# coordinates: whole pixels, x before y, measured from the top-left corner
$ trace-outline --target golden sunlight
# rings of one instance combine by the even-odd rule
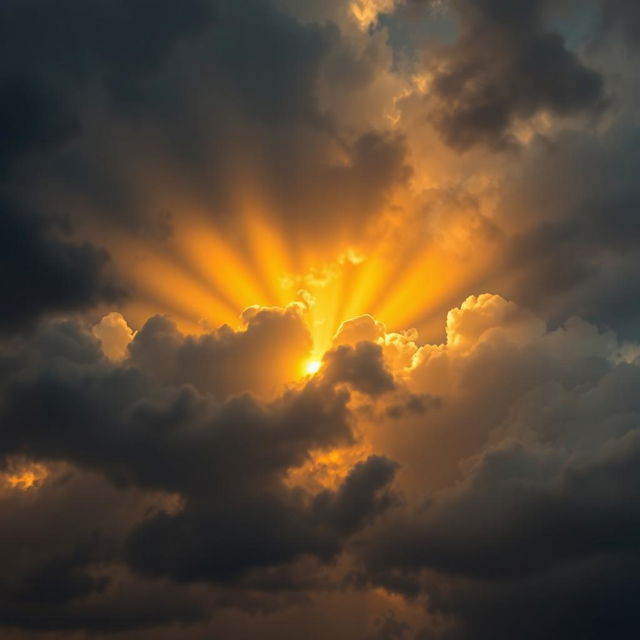
[[[224,324],[237,328],[243,310],[249,305],[284,307],[295,299],[302,305],[312,334],[314,354],[319,354],[330,348],[336,331],[343,321],[365,314],[371,314],[392,329],[413,326],[427,338],[440,329],[442,318],[453,302],[465,294],[472,274],[476,277],[489,269],[493,258],[491,250],[474,236],[473,241],[482,248],[465,261],[457,260],[448,247],[433,243],[426,250],[418,237],[409,238],[403,251],[398,251],[393,238],[368,238],[357,250],[347,242],[313,251],[289,242],[273,223],[258,215],[231,239],[214,224],[192,213],[189,228],[176,230],[168,247],[162,252],[139,241],[122,242],[128,277],[141,296],[128,304],[124,314],[134,329],[140,327],[150,314],[159,312],[169,314],[184,332],[195,333]],[[320,366],[317,356],[300,366],[302,374],[313,375]]]
[[[306,374],[311,376],[318,372],[321,367],[321,361],[315,359],[311,359],[305,363],[304,369]]]

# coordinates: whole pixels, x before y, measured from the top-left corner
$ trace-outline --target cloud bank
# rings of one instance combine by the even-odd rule
[[[6,0],[0,9],[0,118],[5,134],[0,142],[0,552],[0,628],[9,640],[111,638],[121,640],[318,638],[427,640],[631,638],[640,632],[634,597],[640,585],[639,436],[640,397],[638,179],[638,12],[633,3],[618,1],[475,0],[425,1],[161,0]]]

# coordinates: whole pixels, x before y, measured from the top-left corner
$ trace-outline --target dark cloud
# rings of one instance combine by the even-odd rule
[[[393,377],[387,370],[384,363],[382,347],[372,342],[358,342],[355,346],[343,345],[338,346],[326,353],[323,358],[323,364],[322,377],[331,383],[346,383],[350,385],[356,390],[374,396],[393,390],[395,386]]]
[[[541,112],[550,112],[561,116],[596,110],[603,105],[604,95],[603,79],[596,72],[583,65],[575,53],[568,48],[561,34],[549,26],[546,15],[548,3],[543,0],[521,0],[510,2],[499,0],[460,0],[454,4],[460,20],[460,35],[455,44],[442,48],[436,57],[435,73],[428,100],[435,103],[430,113],[434,123],[448,144],[462,150],[481,143],[497,149],[515,144],[511,129],[519,120],[524,121]]]
[[[124,537],[130,527],[143,518],[148,509],[156,509],[163,503],[159,496],[145,495],[137,490],[121,491],[110,486],[96,474],[83,473],[64,464],[49,467],[49,475],[36,491],[18,491],[0,488],[0,509],[5,527],[0,551],[5,569],[0,585],[1,624],[37,630],[83,628],[97,630],[115,630],[181,621],[192,622],[203,615],[203,603],[196,594],[186,594],[170,588],[165,592],[152,585],[123,579],[122,571],[114,570]]]
[[[3,275],[0,285],[0,294],[4,302],[5,309],[0,318],[0,330],[5,333],[29,328],[43,316],[48,314],[81,311],[101,302],[114,302],[123,297],[124,291],[108,274],[109,258],[106,251],[98,249],[88,243],[78,243],[65,236],[67,229],[64,221],[52,221],[47,218],[23,209],[5,197],[0,199],[0,259]]]
[[[285,483],[286,472],[306,462],[310,452],[353,442],[347,393],[324,381],[313,380],[266,403],[244,394],[217,401],[211,393],[201,394],[190,384],[191,370],[175,368],[171,382],[155,363],[180,360],[185,338],[159,317],[143,328],[131,349],[132,359],[116,366],[105,360],[95,339],[72,322],[43,325],[32,339],[18,339],[5,348],[4,359],[8,374],[3,376],[1,448],[4,461],[18,454],[28,460],[59,461],[108,477],[118,490],[178,496],[179,507],[140,509],[135,518],[121,522],[117,535],[103,524],[85,529],[87,512],[72,523],[67,522],[66,506],[59,511],[59,524],[69,537],[58,553],[52,540],[40,562],[35,552],[27,554],[34,564],[11,592],[11,598],[23,604],[16,611],[35,612],[36,617],[54,606],[71,608],[41,625],[47,629],[101,625],[83,620],[84,600],[97,594],[112,595],[109,576],[94,572],[91,567],[120,563],[149,578],[167,577],[179,583],[235,581],[258,569],[286,565],[303,556],[314,556],[325,562],[335,558],[350,538],[394,503],[389,488],[397,465],[380,456],[356,465],[336,489],[313,495]],[[245,333],[224,332],[217,350],[197,342],[189,346],[201,349],[200,359],[211,362],[211,389],[215,394],[216,370],[227,371],[234,361],[225,352],[227,340],[235,351],[234,359],[247,360],[269,380],[270,354],[260,350],[260,343],[274,345],[283,327],[291,338],[291,322],[299,322],[294,312],[253,309]],[[174,607],[156,619],[196,615],[198,604],[184,612]],[[168,352],[156,332],[163,327],[179,348]],[[149,624],[142,609],[141,619],[118,623],[123,627]],[[15,611],[7,623],[30,626]],[[241,349],[243,340],[253,341],[256,353]],[[141,368],[135,366],[143,347],[145,355]],[[103,506],[109,512],[114,510],[109,502]]]
[[[222,398],[245,391],[251,391],[265,395],[279,391],[311,350],[311,338],[299,307],[293,304],[289,309],[249,308],[241,315],[246,330],[237,332],[226,326],[201,336],[185,336],[178,331],[174,323],[167,318],[159,316],[149,320],[136,335],[129,347],[131,362],[162,382],[172,385],[190,383],[203,393],[208,392]],[[270,375],[265,376],[265,367],[269,367]]]
[[[396,497],[388,491],[388,487],[392,480],[399,465],[381,456],[371,456],[367,460],[357,463],[350,472],[337,492],[333,493],[328,491],[319,494],[314,501],[314,511],[321,520],[331,522],[338,530],[349,532],[361,528],[364,522],[382,513],[395,503]]]
[[[393,419],[399,419],[412,414],[422,414],[432,409],[437,408],[440,404],[440,398],[426,394],[407,394],[405,398],[401,397],[399,402],[390,403],[385,410],[386,416]]]
[[[346,0],[310,3],[275,0],[7,0],[0,8],[0,189],[0,521],[0,627],[13,638],[106,636],[127,639],[288,637],[468,640],[632,638],[640,631],[635,595],[640,587],[640,440],[639,363],[637,340],[640,315],[637,87],[616,55],[635,55],[640,15],[634,2],[521,0],[452,0],[448,16],[432,20],[436,3],[412,1],[359,30],[356,5]],[[210,232],[257,281],[311,259],[346,272],[335,301],[336,314],[372,293],[375,277],[390,276],[373,308],[387,310],[425,285],[432,314],[458,292],[440,290],[440,280],[508,295],[473,295],[447,314],[445,344],[421,344],[416,330],[391,333],[372,316],[362,315],[342,323],[316,374],[296,381],[314,346],[310,335],[328,328],[324,304],[334,290],[302,292],[306,306],[246,308],[238,329],[226,326],[189,336],[168,315],[135,322],[136,335],[117,312],[91,329],[99,306],[119,306],[133,290],[126,286],[151,252],[188,277],[196,276],[184,235],[197,219],[198,243]],[[234,269],[214,247],[208,274],[196,274],[208,293],[224,281],[236,307]],[[491,245],[490,266],[466,276],[467,255]],[[360,262],[359,244],[375,230],[376,236]],[[267,225],[275,238],[256,233],[251,223]],[[265,291],[279,284],[260,281],[252,288]],[[518,146],[518,154],[493,153]]]
[[[640,514],[635,506],[638,476],[638,365],[618,361],[616,342],[577,320],[562,329],[547,331],[509,306],[484,297],[449,315],[447,356],[429,346],[415,373],[421,389],[434,389],[445,379],[441,406],[415,422],[412,447],[419,447],[417,437],[423,428],[429,432],[422,460],[432,466],[410,486],[426,486],[439,457],[446,455],[441,447],[455,430],[457,444],[477,440],[458,461],[459,476],[443,484],[410,512],[396,511],[371,537],[364,556],[371,581],[408,596],[427,594],[431,612],[451,621],[443,630],[425,632],[423,638],[565,638],[598,637],[615,629],[618,638],[637,634],[638,620],[625,593],[638,585]],[[458,406],[470,392],[476,409],[457,416]],[[395,450],[394,457],[407,467],[409,453]],[[616,600],[614,616],[608,608]]]
[[[3,40],[5,51],[19,55],[16,60],[4,60],[5,67],[38,69],[46,78],[52,74],[62,77],[66,75],[86,80],[88,76],[97,74],[102,81],[116,76],[132,78],[147,74],[157,68],[180,39],[201,31],[214,17],[215,3],[204,0],[189,0],[179,10],[170,4],[159,4],[144,0],[111,3],[100,0],[91,0],[87,3],[69,0],[54,6],[40,0],[21,2],[11,0],[3,4],[2,13],[5,36]],[[137,30],[142,23],[147,27],[143,35]],[[81,50],[85,56],[72,55]]]
[[[53,147],[64,142],[77,131],[78,124],[73,115],[67,113],[53,91],[49,91],[36,80],[27,76],[7,76],[2,79],[1,91],[5,97],[0,108],[0,117],[5,133],[0,144],[0,169],[4,171],[9,169],[14,161],[33,151]]]
[[[367,128],[349,132],[318,105],[318,87],[333,48],[341,47],[347,63],[358,56],[346,46],[336,25],[303,24],[265,0],[224,1],[192,0],[177,10],[168,3],[79,3],[69,0],[54,8],[36,0],[27,3],[11,2],[6,9],[9,37],[4,44],[5,59],[21,61],[8,66],[8,81],[28,87],[15,92],[6,110],[16,118],[7,128],[13,132],[7,143],[18,157],[38,148],[51,150],[44,156],[18,165],[19,174],[38,194],[55,186],[57,192],[87,203],[87,211],[76,215],[95,218],[94,224],[119,224],[139,229],[151,225],[159,213],[154,194],[143,181],[131,182],[133,172],[171,182],[187,193],[217,224],[232,226],[244,212],[236,194],[241,185],[261,193],[261,203],[290,234],[320,233],[326,241],[340,224],[351,233],[382,210],[392,189],[409,177],[404,138]],[[169,207],[177,224],[186,215],[172,203]],[[46,167],[47,182],[38,180]],[[376,79],[370,71],[364,85]],[[350,85],[362,85],[359,76]],[[55,143],[68,143],[56,151]]]
[[[378,627],[374,633],[366,638],[366,640],[400,640],[405,637],[407,632],[412,628],[407,624],[397,619],[393,611],[388,611],[378,622]]]
[[[607,31],[612,30],[618,30],[628,37],[630,41],[636,45],[640,44],[640,9],[636,3],[623,0],[600,0],[601,8],[602,27]]]
[[[444,590],[435,589],[435,608],[446,614],[454,610],[458,611],[460,623],[452,625],[449,631],[439,635],[429,632],[418,637],[425,640],[433,638],[488,638],[507,640],[515,635],[530,640],[541,637],[576,639],[581,638],[596,638],[605,633],[617,638],[631,637],[637,634],[639,622],[630,597],[637,587],[637,556],[596,557],[589,562],[563,567],[549,573],[542,573],[523,581],[464,583],[453,586],[451,599],[444,595]]]
[[[192,621],[202,616],[202,601],[173,587],[162,597],[159,577],[181,583],[246,581],[257,571],[286,566],[311,555],[325,562],[336,558],[350,537],[390,506],[394,464],[381,456],[356,467],[342,484],[317,496],[285,483],[287,471],[306,462],[311,452],[353,442],[348,392],[335,386],[342,381],[360,389],[356,372],[339,370],[370,358],[365,352],[331,367],[335,380],[312,380],[303,388],[282,390],[312,346],[299,308],[245,310],[241,332],[225,327],[198,337],[186,337],[166,317],[153,317],[139,330],[121,364],[108,362],[91,334],[75,322],[48,322],[47,316],[82,312],[102,302],[118,302],[122,290],[108,278],[108,252],[78,240],[57,216],[62,209],[81,229],[151,226],[158,217],[145,186],[132,178],[136,165],[161,182],[166,168],[219,225],[232,227],[237,217],[237,189],[250,181],[290,232],[334,234],[336,222],[356,230],[382,209],[392,188],[408,179],[405,139],[369,128],[344,133],[319,107],[316,94],[319,74],[329,51],[342,37],[336,25],[302,24],[265,1],[215,2],[196,0],[181,4],[147,2],[6,2],[1,9],[0,84],[7,95],[0,112],[6,134],[0,149],[4,183],[17,204],[6,204],[1,211],[4,315],[2,329],[36,328],[32,335],[18,335],[4,345],[0,359],[3,418],[0,445],[4,461],[18,455],[45,463],[69,465],[71,477],[37,495],[44,501],[64,498],[55,517],[61,533],[44,546],[40,538],[22,548],[28,566],[15,567],[2,594],[2,624],[24,628],[116,630]],[[34,515],[9,504],[6,510],[30,536],[46,527]],[[116,524],[109,521],[126,492],[137,492],[140,509]],[[152,492],[178,495],[180,508],[141,508]],[[393,383],[378,354],[370,355],[381,373],[362,389],[375,393]],[[96,514],[74,496],[83,480],[94,489]],[[47,204],[47,214],[33,214],[28,203]],[[15,555],[19,536],[2,550]],[[88,479],[96,475],[107,477],[111,485]],[[173,212],[172,225],[181,223],[181,212]]]
[[[355,444],[355,418],[345,386],[378,396],[377,402],[394,407],[400,390],[384,367],[382,346],[366,342],[338,346],[328,353],[322,373],[268,401],[245,395],[215,398],[215,365],[229,369],[217,341],[232,344],[238,360],[254,357],[240,347],[259,323],[261,342],[274,343],[292,332],[290,310],[252,309],[245,331],[216,333],[191,344],[211,365],[196,384],[211,376],[212,386],[205,391],[193,387],[191,367],[167,369],[168,361],[180,363],[187,339],[163,318],[152,319],[126,361],[108,363],[94,338],[74,322],[44,324],[32,337],[15,339],[3,349],[1,447],[8,470],[15,455],[53,465],[55,476],[36,489],[34,504],[14,491],[1,507],[14,518],[5,552],[10,569],[0,587],[8,624],[24,628],[118,630],[203,619],[207,606],[272,607],[262,594],[330,588],[318,572],[300,579],[300,564],[313,559],[316,567],[332,567],[346,554],[354,568],[350,584],[363,589],[372,584],[409,597],[428,596],[429,612],[449,622],[423,636],[456,640],[471,637],[580,637],[588,628],[595,638],[612,623],[621,632],[636,632],[628,590],[637,583],[639,515],[635,507],[640,449],[637,430],[639,370],[637,364],[621,362],[615,338],[578,321],[552,332],[529,313],[495,295],[473,297],[449,314],[447,345],[415,347],[414,366],[403,374],[402,383],[414,395],[440,396],[427,410],[377,418],[376,448],[394,455],[374,455],[354,464],[334,487],[313,491],[290,483],[287,472],[308,462],[312,453]],[[382,618],[374,637],[403,638],[409,630],[404,622]],[[156,590],[167,578],[173,604],[151,614],[150,602],[163,603]],[[42,545],[43,525],[53,508],[57,513],[49,544]],[[104,611],[121,612],[124,596],[131,601],[117,622],[108,623]],[[252,365],[268,374],[270,356],[264,353]],[[458,474],[436,483],[441,464]],[[27,540],[27,554],[16,554],[13,549]],[[78,506],[94,495],[91,511]],[[511,615],[500,614],[506,601]],[[144,343],[145,359],[137,359]]]
[[[77,88],[92,81],[103,81],[117,97],[132,92],[145,75],[157,68],[163,59],[180,38],[203,29],[212,17],[212,4],[205,0],[190,0],[178,10],[167,3],[153,3],[146,0],[113,3],[96,0],[87,3],[70,0],[54,5],[40,0],[17,1],[9,0],[0,9],[2,32],[0,75],[6,97],[0,114],[7,136],[3,136],[2,161],[5,165],[28,152],[47,148],[67,140],[71,133],[77,133],[80,105]]]
[[[336,491],[326,491],[315,496],[308,510],[294,500],[252,487],[250,494],[225,495],[224,502],[219,504],[212,493],[202,502],[189,504],[183,512],[175,516],[161,514],[145,522],[133,535],[130,541],[128,559],[134,568],[152,575],[167,575],[178,581],[209,580],[224,580],[237,577],[251,569],[285,564],[304,554],[311,554],[325,560],[335,557],[346,539],[395,503],[387,488],[393,479],[396,465],[383,457],[374,457],[356,465]]]
[[[293,465],[302,463],[308,448],[349,439],[348,417],[345,406],[348,394],[333,392],[331,387],[311,384],[299,392],[292,391],[267,405],[246,394],[217,403],[212,395],[200,395],[186,379],[169,386],[162,382],[162,371],[157,376],[125,363],[117,367],[104,361],[96,340],[72,324],[43,328],[28,351],[19,346],[6,356],[14,362],[22,361],[22,370],[5,377],[4,386],[8,393],[4,408],[7,419],[3,429],[3,448],[6,453],[22,453],[39,457],[63,457],[80,465],[84,463],[102,469],[118,481],[131,481],[157,489],[205,492],[227,473],[243,473],[238,480],[249,483],[260,473],[270,477]],[[133,462],[139,451],[148,450],[143,441],[152,437],[154,451],[148,451],[139,466]],[[263,374],[268,377],[270,362],[261,362]]]
[[[505,260],[497,269],[512,274],[516,277],[509,291],[514,298],[562,323],[569,315],[577,314],[615,330],[625,337],[633,338],[637,335],[638,313],[635,303],[637,282],[631,266],[637,259],[640,195],[634,169],[638,161],[638,132],[635,126],[619,126],[597,135],[566,133],[557,137],[553,144],[540,143],[532,145],[522,165],[515,169],[501,200],[500,213],[508,223],[525,224],[528,230],[511,236]]]
[[[3,267],[2,294],[8,310],[0,321],[4,330],[26,327],[48,313],[78,311],[104,300],[113,302],[121,291],[102,274],[109,258],[104,250],[62,237],[60,226],[50,215],[59,213],[59,207],[52,203],[46,212],[35,214],[29,211],[41,209],[30,205],[33,184],[28,167],[43,160],[42,152],[52,153],[81,134],[86,100],[82,90],[92,84],[103,82],[117,99],[132,93],[145,76],[158,67],[177,41],[186,34],[200,31],[210,19],[211,4],[197,0],[176,10],[166,3],[151,3],[144,0],[111,3],[98,0],[87,3],[70,0],[55,4],[30,0],[26,2],[5,2],[0,9],[0,85],[3,96],[0,117],[4,134],[0,143],[0,167],[3,192],[0,215],[1,259]],[[72,209],[64,212],[75,218],[85,218],[88,212]]]
[[[426,566],[451,574],[460,574],[477,579],[504,580],[534,574],[585,556],[596,556],[602,553],[623,553],[636,549],[635,539],[640,523],[639,515],[630,509],[633,495],[639,479],[633,471],[637,461],[636,434],[622,440],[611,456],[593,463],[569,465],[555,478],[553,474],[554,461],[517,447],[507,450],[488,453],[469,486],[453,492],[441,501],[434,501],[425,507],[423,525],[405,537],[404,532],[386,540],[388,552],[375,553],[377,559],[390,555],[400,564],[405,557],[409,567]],[[611,492],[619,492],[618,481],[628,488],[614,497]]]

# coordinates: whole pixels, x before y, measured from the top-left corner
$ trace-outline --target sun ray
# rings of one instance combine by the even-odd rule
[[[234,304],[236,308],[240,310],[251,304],[269,305],[273,303],[271,296],[256,280],[243,255],[236,251],[230,241],[224,237],[211,225],[199,224],[195,222],[181,233],[180,237],[176,240],[191,262],[209,278]]]
[[[283,305],[290,301],[291,296],[285,285],[285,276],[293,272],[294,268],[289,251],[283,238],[275,230],[264,217],[257,216],[245,216],[243,225],[251,255],[254,259],[254,266],[268,290],[274,304]]]

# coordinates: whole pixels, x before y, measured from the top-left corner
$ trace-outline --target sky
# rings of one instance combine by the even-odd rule
[[[0,429],[0,635],[7,640],[624,640],[640,637],[640,243],[640,3],[624,0],[6,0],[0,6]]]

